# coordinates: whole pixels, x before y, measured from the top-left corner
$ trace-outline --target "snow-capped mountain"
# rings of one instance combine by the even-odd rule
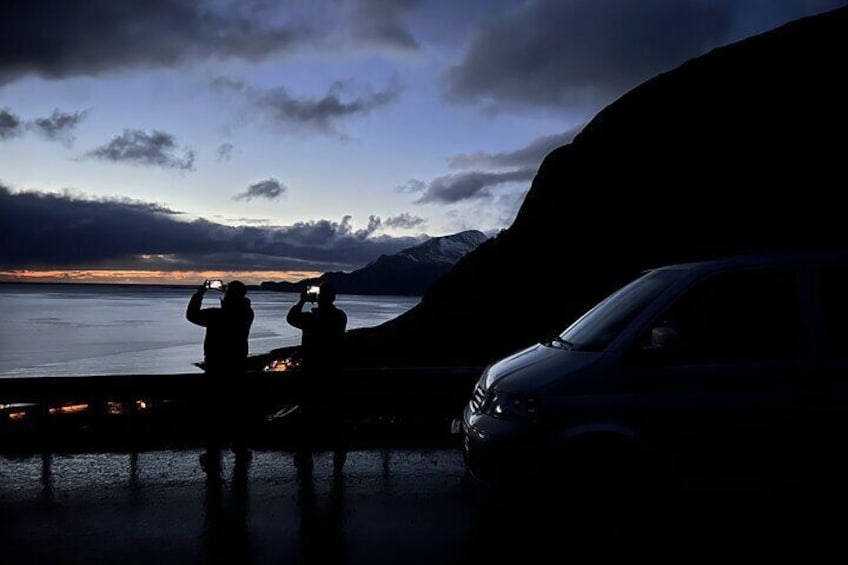
[[[488,238],[482,232],[475,230],[468,230],[452,235],[432,238],[420,244],[401,251],[395,255],[407,257],[415,261],[423,263],[434,263],[443,262],[454,264],[463,256],[474,249]]]
[[[456,262],[487,239],[481,231],[469,230],[452,235],[432,238],[422,243],[391,255],[383,255],[362,268],[349,273],[341,272],[328,272],[319,277],[318,282],[332,281],[339,294],[394,295],[419,296],[435,281],[450,270]],[[299,292],[304,288],[307,281],[296,283],[279,282],[265,282],[260,285],[260,289],[291,292]]]

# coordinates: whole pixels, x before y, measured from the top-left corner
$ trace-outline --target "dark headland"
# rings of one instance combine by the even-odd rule
[[[639,85],[599,113],[570,144],[554,150],[543,160],[513,225],[472,252],[427,290],[419,306],[380,327],[348,332],[347,355],[351,365],[482,365],[562,329],[589,306],[644,269],[663,264],[744,253],[845,247],[848,241],[842,197],[845,185],[845,133],[848,129],[848,83],[843,79],[848,63],[848,8],[796,21],[775,30],[716,50]]]

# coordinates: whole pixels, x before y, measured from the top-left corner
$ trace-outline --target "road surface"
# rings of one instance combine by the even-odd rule
[[[725,559],[760,559],[766,554],[815,559],[820,553],[844,559],[845,508],[842,499],[815,493],[686,494],[664,503],[642,502],[638,507],[606,503],[591,508],[570,504],[568,499],[526,490],[508,496],[483,488],[466,474],[461,452],[456,449],[357,451],[349,454],[342,476],[334,477],[331,454],[316,454],[313,476],[299,476],[289,453],[256,450],[249,461],[224,453],[219,481],[201,468],[199,450],[145,452],[138,454],[100,454],[0,457],[0,563],[166,563],[177,562],[276,563],[400,563],[405,564],[579,562],[613,557],[665,559],[687,562],[706,556]]]

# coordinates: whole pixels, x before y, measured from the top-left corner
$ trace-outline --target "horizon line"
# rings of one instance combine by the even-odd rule
[[[0,271],[0,283],[45,283],[90,284],[157,285],[200,286],[206,279],[239,280],[249,285],[258,285],[262,282],[298,282],[305,279],[316,278],[324,273],[317,271],[295,270],[284,271],[268,270],[217,270],[199,271],[195,270],[175,271],[115,269],[45,269],[41,270],[31,269]]]

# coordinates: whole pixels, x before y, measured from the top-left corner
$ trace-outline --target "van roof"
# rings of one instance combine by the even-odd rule
[[[739,255],[701,261],[666,265],[646,271],[663,270],[714,271],[749,267],[788,266],[797,266],[807,264],[842,263],[848,264],[848,249],[837,250],[785,253]]]

